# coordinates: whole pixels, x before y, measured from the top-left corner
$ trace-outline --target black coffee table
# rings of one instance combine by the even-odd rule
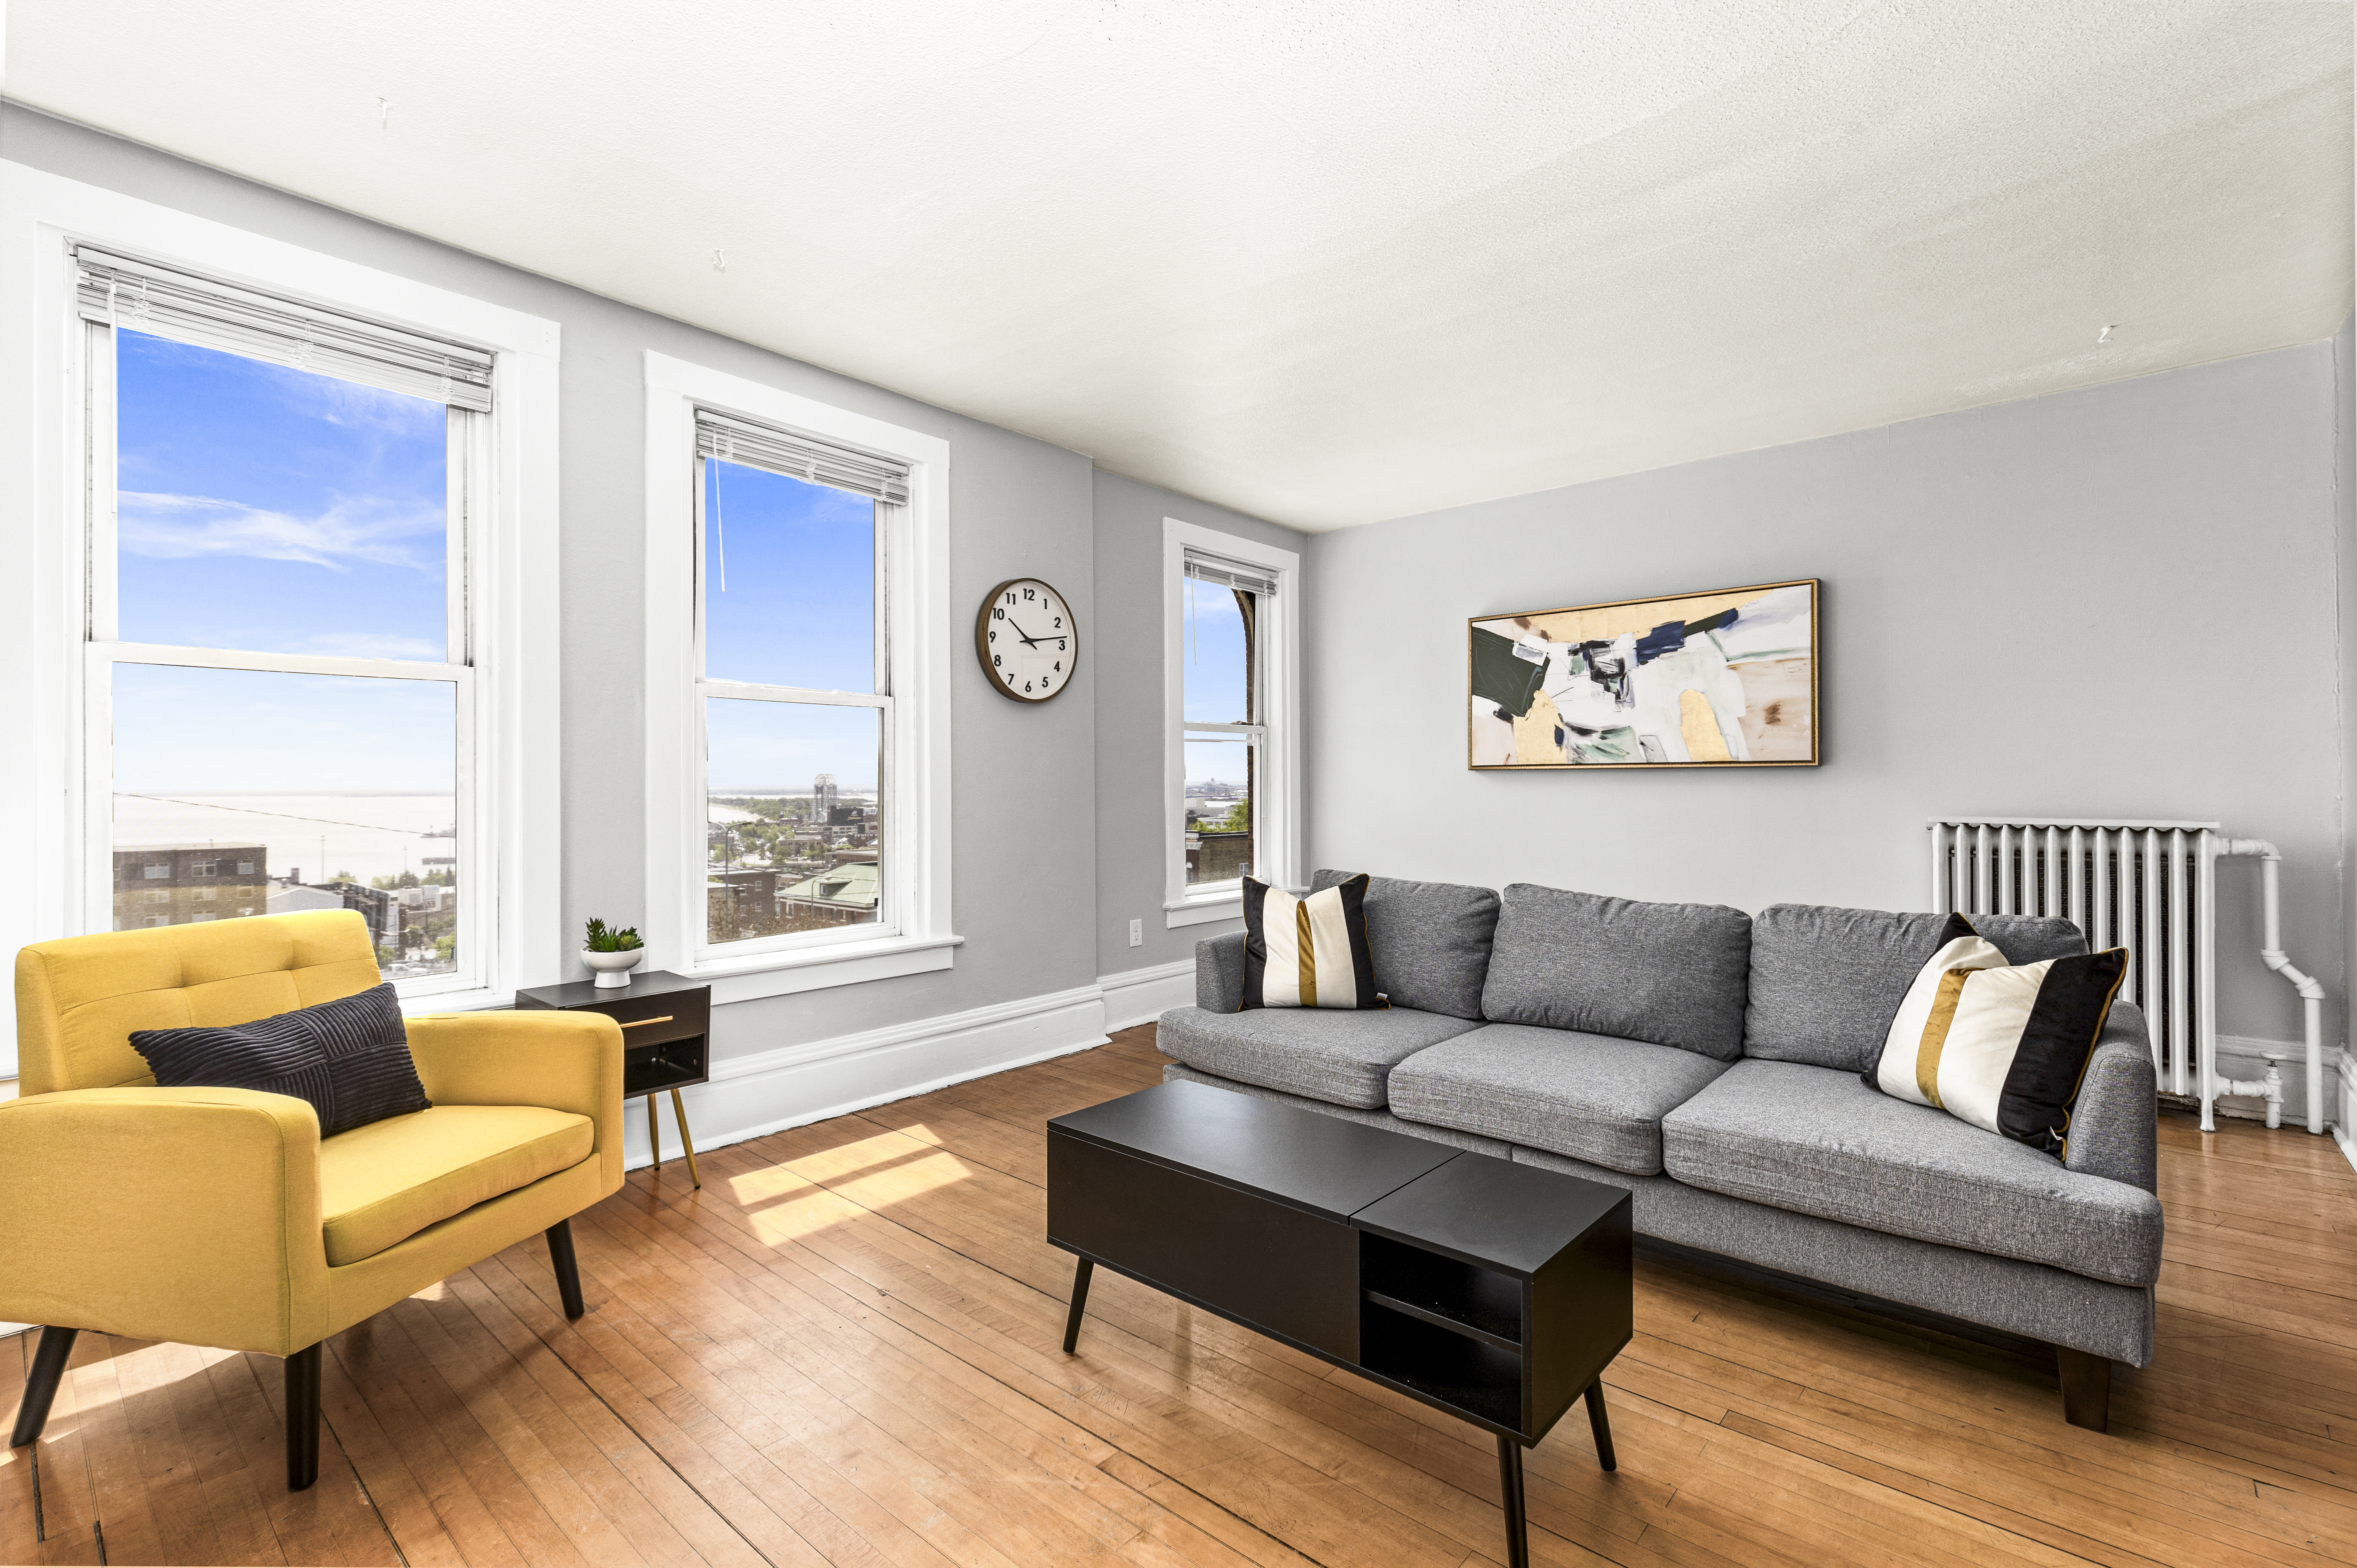
[[[1631,1197],[1626,1190],[1207,1086],[1168,1082],[1049,1122],[1048,1240],[1079,1257],[1063,1348],[1074,1352],[1093,1266],[1100,1264],[1475,1424],[1497,1436],[1511,1568],[1528,1563],[1521,1456],[1584,1394],[1600,1466],[1615,1468],[1600,1373],[1633,1335]]]

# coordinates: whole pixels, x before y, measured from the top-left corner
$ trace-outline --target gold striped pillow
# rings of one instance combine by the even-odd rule
[[[2066,1155],[2070,1117],[2087,1065],[2126,972],[2126,950],[2116,949],[2014,966],[1960,914],[1951,916],[1938,948],[1912,983],[1864,1080],[1888,1095],[1942,1110],[1978,1127],[2029,1144],[2059,1158]]]
[[[1370,876],[1363,873],[1303,899],[1248,877],[1243,879],[1243,908],[1247,940],[1243,1008],[1370,1009],[1386,1005],[1376,993],[1363,908]]]

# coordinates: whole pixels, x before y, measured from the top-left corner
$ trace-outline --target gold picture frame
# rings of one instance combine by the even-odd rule
[[[1821,762],[1818,610],[1821,579],[1806,578],[1725,589],[1672,594],[1582,606],[1468,617],[1468,768],[1500,771],[1538,768],[1813,767]]]

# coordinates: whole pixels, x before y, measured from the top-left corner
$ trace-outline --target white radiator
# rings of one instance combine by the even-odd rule
[[[2146,1015],[2161,1091],[2199,1099],[2201,1131],[2212,1132],[2219,1095],[2251,1095],[2266,1100],[2267,1126],[2277,1126],[2284,1092],[2275,1053],[2260,1080],[2222,1079],[2217,1074],[2215,864],[2220,855],[2253,857],[2262,863],[2264,922],[2260,959],[2294,988],[2304,1004],[2307,1131],[2321,1134],[2327,1125],[2322,1087],[2321,986],[2289,962],[2280,940],[2278,850],[2265,840],[2221,837],[2215,822],[1946,817],[1930,820],[1932,908],[1938,911],[2062,916],[2077,923],[2096,950],[2125,946],[2130,957],[2120,994]]]

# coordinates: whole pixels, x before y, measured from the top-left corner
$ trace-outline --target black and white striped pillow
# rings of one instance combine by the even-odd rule
[[[1302,899],[1247,876],[1243,879],[1247,951],[1242,1008],[1374,1009],[1389,1005],[1376,992],[1363,904],[1371,877],[1362,873]]]
[[[2126,951],[2119,948],[2015,966],[1961,914],[1952,914],[1936,950],[1910,984],[1874,1064],[1862,1076],[1867,1083],[1890,1096],[1945,1111],[1959,1119],[2060,1157],[2066,1155],[2070,1118],[2085,1070],[2126,971]]]
[[[129,1043],[145,1058],[160,1087],[233,1087],[299,1097],[314,1105],[323,1138],[395,1115],[431,1109],[408,1048],[404,1023],[393,984],[383,983],[357,994],[239,1026],[133,1031]]]

